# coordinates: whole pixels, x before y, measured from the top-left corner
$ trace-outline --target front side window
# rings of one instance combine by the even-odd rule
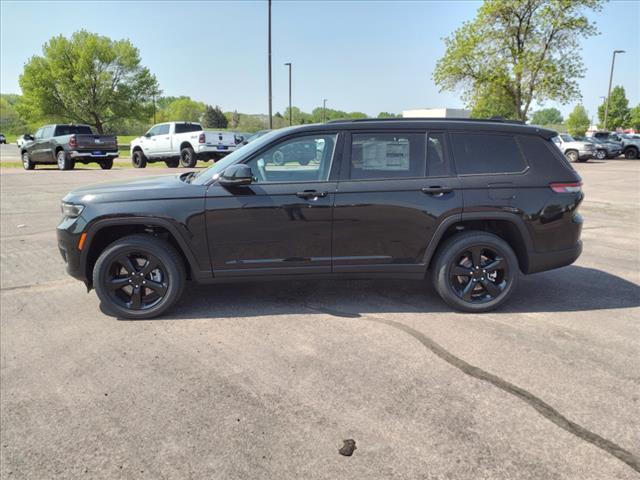
[[[149,130],[146,135],[149,136],[153,136],[158,135],[159,127],[161,126],[157,125],[156,125]]]
[[[43,128],[39,128],[34,135],[34,139],[41,139],[43,136]]]
[[[293,138],[280,143],[259,154],[247,163],[251,168],[255,183],[307,182],[328,181],[337,135],[333,134],[318,134]]]
[[[416,133],[397,133],[357,133],[352,135],[350,167],[350,179],[410,178],[424,176],[426,167],[424,134]]]
[[[504,134],[476,134],[459,132],[451,134],[453,153],[458,174],[483,174],[506,173],[515,173],[524,171],[526,167],[525,161],[513,136]]]
[[[169,124],[162,124],[164,125],[159,125],[158,128],[156,135],[164,135],[169,134],[170,126]]]
[[[573,142],[574,140],[570,135],[566,134],[561,134],[560,136],[562,140],[562,141],[567,142]]]

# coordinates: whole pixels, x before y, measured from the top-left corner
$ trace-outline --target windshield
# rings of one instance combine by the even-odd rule
[[[217,177],[220,173],[230,165],[237,162],[239,160],[249,156],[270,142],[277,133],[274,131],[266,134],[248,144],[237,149],[233,152],[206,169],[201,171],[193,178],[192,183],[201,185],[206,183],[210,180]]]
[[[566,134],[565,134],[560,135],[560,136],[564,142],[573,142],[574,140],[570,135]]]

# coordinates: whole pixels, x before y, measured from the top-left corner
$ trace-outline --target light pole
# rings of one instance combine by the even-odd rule
[[[283,65],[288,66],[289,72],[289,125],[292,126],[292,63],[288,62]]]
[[[269,129],[273,129],[272,108],[272,67],[271,56],[272,58],[271,49],[271,0],[268,0],[268,101]]]
[[[608,93],[606,101],[604,121],[604,125],[603,127],[605,131],[607,128],[607,124],[609,104],[610,94],[611,94],[612,78],[614,69],[615,59],[616,54],[621,53],[625,53],[625,50],[614,50],[613,52],[611,69],[609,82]]]
[[[323,99],[323,123],[327,122],[326,121],[326,105],[327,99]]]

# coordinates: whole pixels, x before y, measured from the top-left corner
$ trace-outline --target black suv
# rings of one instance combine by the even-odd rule
[[[150,318],[162,313],[178,300],[187,280],[202,283],[271,279],[392,277],[418,279],[431,275],[437,291],[451,307],[470,312],[486,312],[505,302],[516,288],[519,273],[533,273],[569,265],[580,256],[582,219],[576,211],[583,198],[580,178],[551,140],[555,131],[497,120],[487,121],[440,119],[397,119],[387,120],[344,121],[281,129],[264,135],[205,170],[85,188],[70,192],[62,202],[63,218],[57,229],[59,246],[69,274],[95,289],[104,307],[122,318]],[[300,153],[299,162],[290,157]]]

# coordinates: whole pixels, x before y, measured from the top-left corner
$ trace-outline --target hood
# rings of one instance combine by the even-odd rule
[[[180,179],[181,175],[163,175],[125,181],[108,182],[79,188],[71,191],[64,197],[63,201],[73,203],[85,204],[92,203],[125,202],[162,199],[193,198],[204,196],[205,187],[184,182]]]

